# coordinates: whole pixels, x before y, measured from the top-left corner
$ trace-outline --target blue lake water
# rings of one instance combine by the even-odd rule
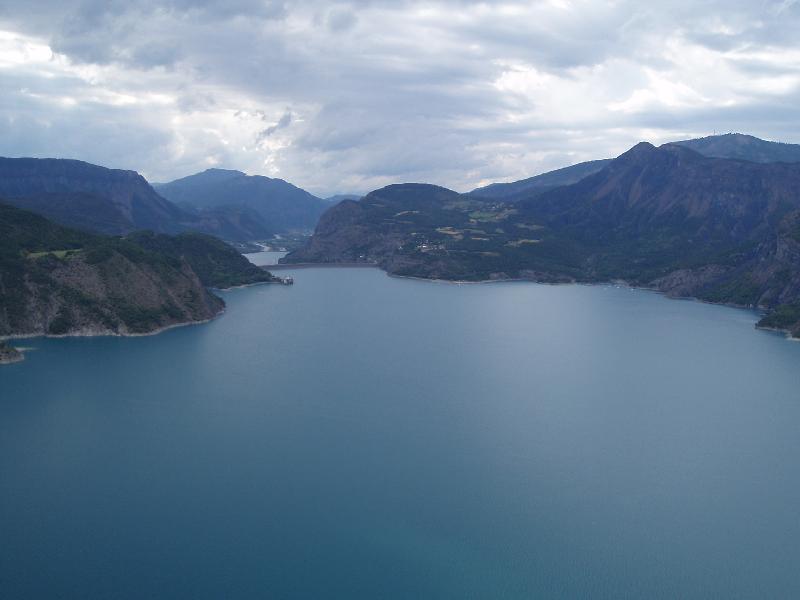
[[[0,368],[0,597],[105,599],[400,598],[800,598],[800,345],[753,328],[757,314],[619,288],[525,284],[459,285],[393,279],[374,269],[297,269],[294,286],[260,286],[224,293],[229,309],[218,321],[141,338],[37,339],[20,343],[34,348],[23,363]]]

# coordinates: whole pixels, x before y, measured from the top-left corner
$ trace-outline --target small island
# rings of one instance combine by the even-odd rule
[[[20,351],[4,342],[0,340],[0,364],[9,364],[22,361],[24,357]]]

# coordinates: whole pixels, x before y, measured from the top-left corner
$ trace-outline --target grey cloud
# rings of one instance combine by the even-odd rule
[[[353,11],[346,8],[334,8],[329,11],[327,15],[326,22],[328,29],[334,32],[346,31],[352,29],[356,24],[358,19],[356,15]]]
[[[320,193],[344,189],[359,192],[397,180],[426,180],[465,190],[487,179],[510,179],[584,160],[615,155],[645,136],[659,139],[734,129],[774,138],[799,140],[800,90],[791,84],[800,71],[796,33],[800,24],[800,5],[792,2],[739,0],[673,0],[666,3],[565,1],[505,2],[382,0],[328,2],[146,0],[139,2],[87,0],[43,0],[0,6],[0,28],[43,39],[73,67],[103,67],[84,81],[75,73],[45,77],[24,65],[0,72],[4,90],[33,89],[37,98],[13,92],[0,101],[0,151],[9,154],[20,148],[38,155],[68,155],[140,169],[162,180],[215,164],[280,176]],[[149,95],[165,96],[154,103],[126,104],[126,97],[145,98]],[[77,99],[78,106],[59,105],[61,96]],[[100,92],[120,94],[108,101]]]
[[[274,125],[268,127],[259,132],[257,136],[257,141],[262,141],[280,130],[288,127],[292,122],[293,117],[291,111],[287,110]]]

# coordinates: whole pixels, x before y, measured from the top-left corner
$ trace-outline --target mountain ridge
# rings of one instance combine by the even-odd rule
[[[468,194],[491,199],[507,198],[511,202],[527,195],[543,193],[555,188],[574,183],[585,177],[597,172],[612,159],[600,159],[580,163],[557,169],[517,181],[505,183],[494,183],[472,190]]]
[[[764,140],[751,135],[739,133],[727,133],[669,143],[686,147],[712,158],[724,158],[746,160],[752,162],[766,163],[775,162],[800,162],[800,144],[786,143]]]
[[[800,144],[790,144],[765,140],[746,134],[731,133],[671,142],[662,145],[675,145],[688,148],[708,157],[735,159],[764,163],[777,162],[800,162]],[[473,190],[468,194],[493,199],[505,199],[510,202],[514,202],[549,191],[554,188],[576,183],[581,179],[597,172],[613,159],[601,159],[579,163],[516,181],[505,183],[494,183]]]
[[[93,199],[97,202],[106,202],[109,216],[113,214],[119,229],[113,233],[121,233],[123,229],[149,229],[165,233],[177,233],[181,229],[179,225],[181,212],[175,205],[158,195],[141,175],[134,171],[108,168],[73,159],[35,158],[11,158],[1,157],[0,162],[0,197],[19,205],[24,205],[26,199],[57,197],[68,198],[72,195],[81,194],[86,200]],[[47,207],[45,202],[33,205],[41,210]]]
[[[8,158],[0,157],[0,196],[7,202],[24,209],[31,210],[66,226],[109,235],[121,235],[137,230],[146,230],[175,234],[186,231],[195,231],[216,235],[232,241],[244,241],[269,238],[273,233],[258,215],[243,213],[241,207],[217,207],[205,210],[185,210],[159,195],[139,173],[130,170],[112,169],[73,159]]]
[[[239,171],[219,169],[208,169],[202,172],[157,185],[156,190],[170,201],[180,204],[184,203],[199,209],[206,209],[231,205],[244,206],[257,212],[272,231],[278,233],[294,230],[306,230],[313,229],[319,217],[329,205],[329,203],[282,179],[256,175],[248,175]]]

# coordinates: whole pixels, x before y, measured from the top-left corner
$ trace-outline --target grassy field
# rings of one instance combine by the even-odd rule
[[[67,257],[81,252],[81,250],[75,249],[69,249],[67,250],[60,250],[37,252],[28,253],[26,257],[30,259],[36,259],[44,257],[50,255],[60,259],[63,259]]]

